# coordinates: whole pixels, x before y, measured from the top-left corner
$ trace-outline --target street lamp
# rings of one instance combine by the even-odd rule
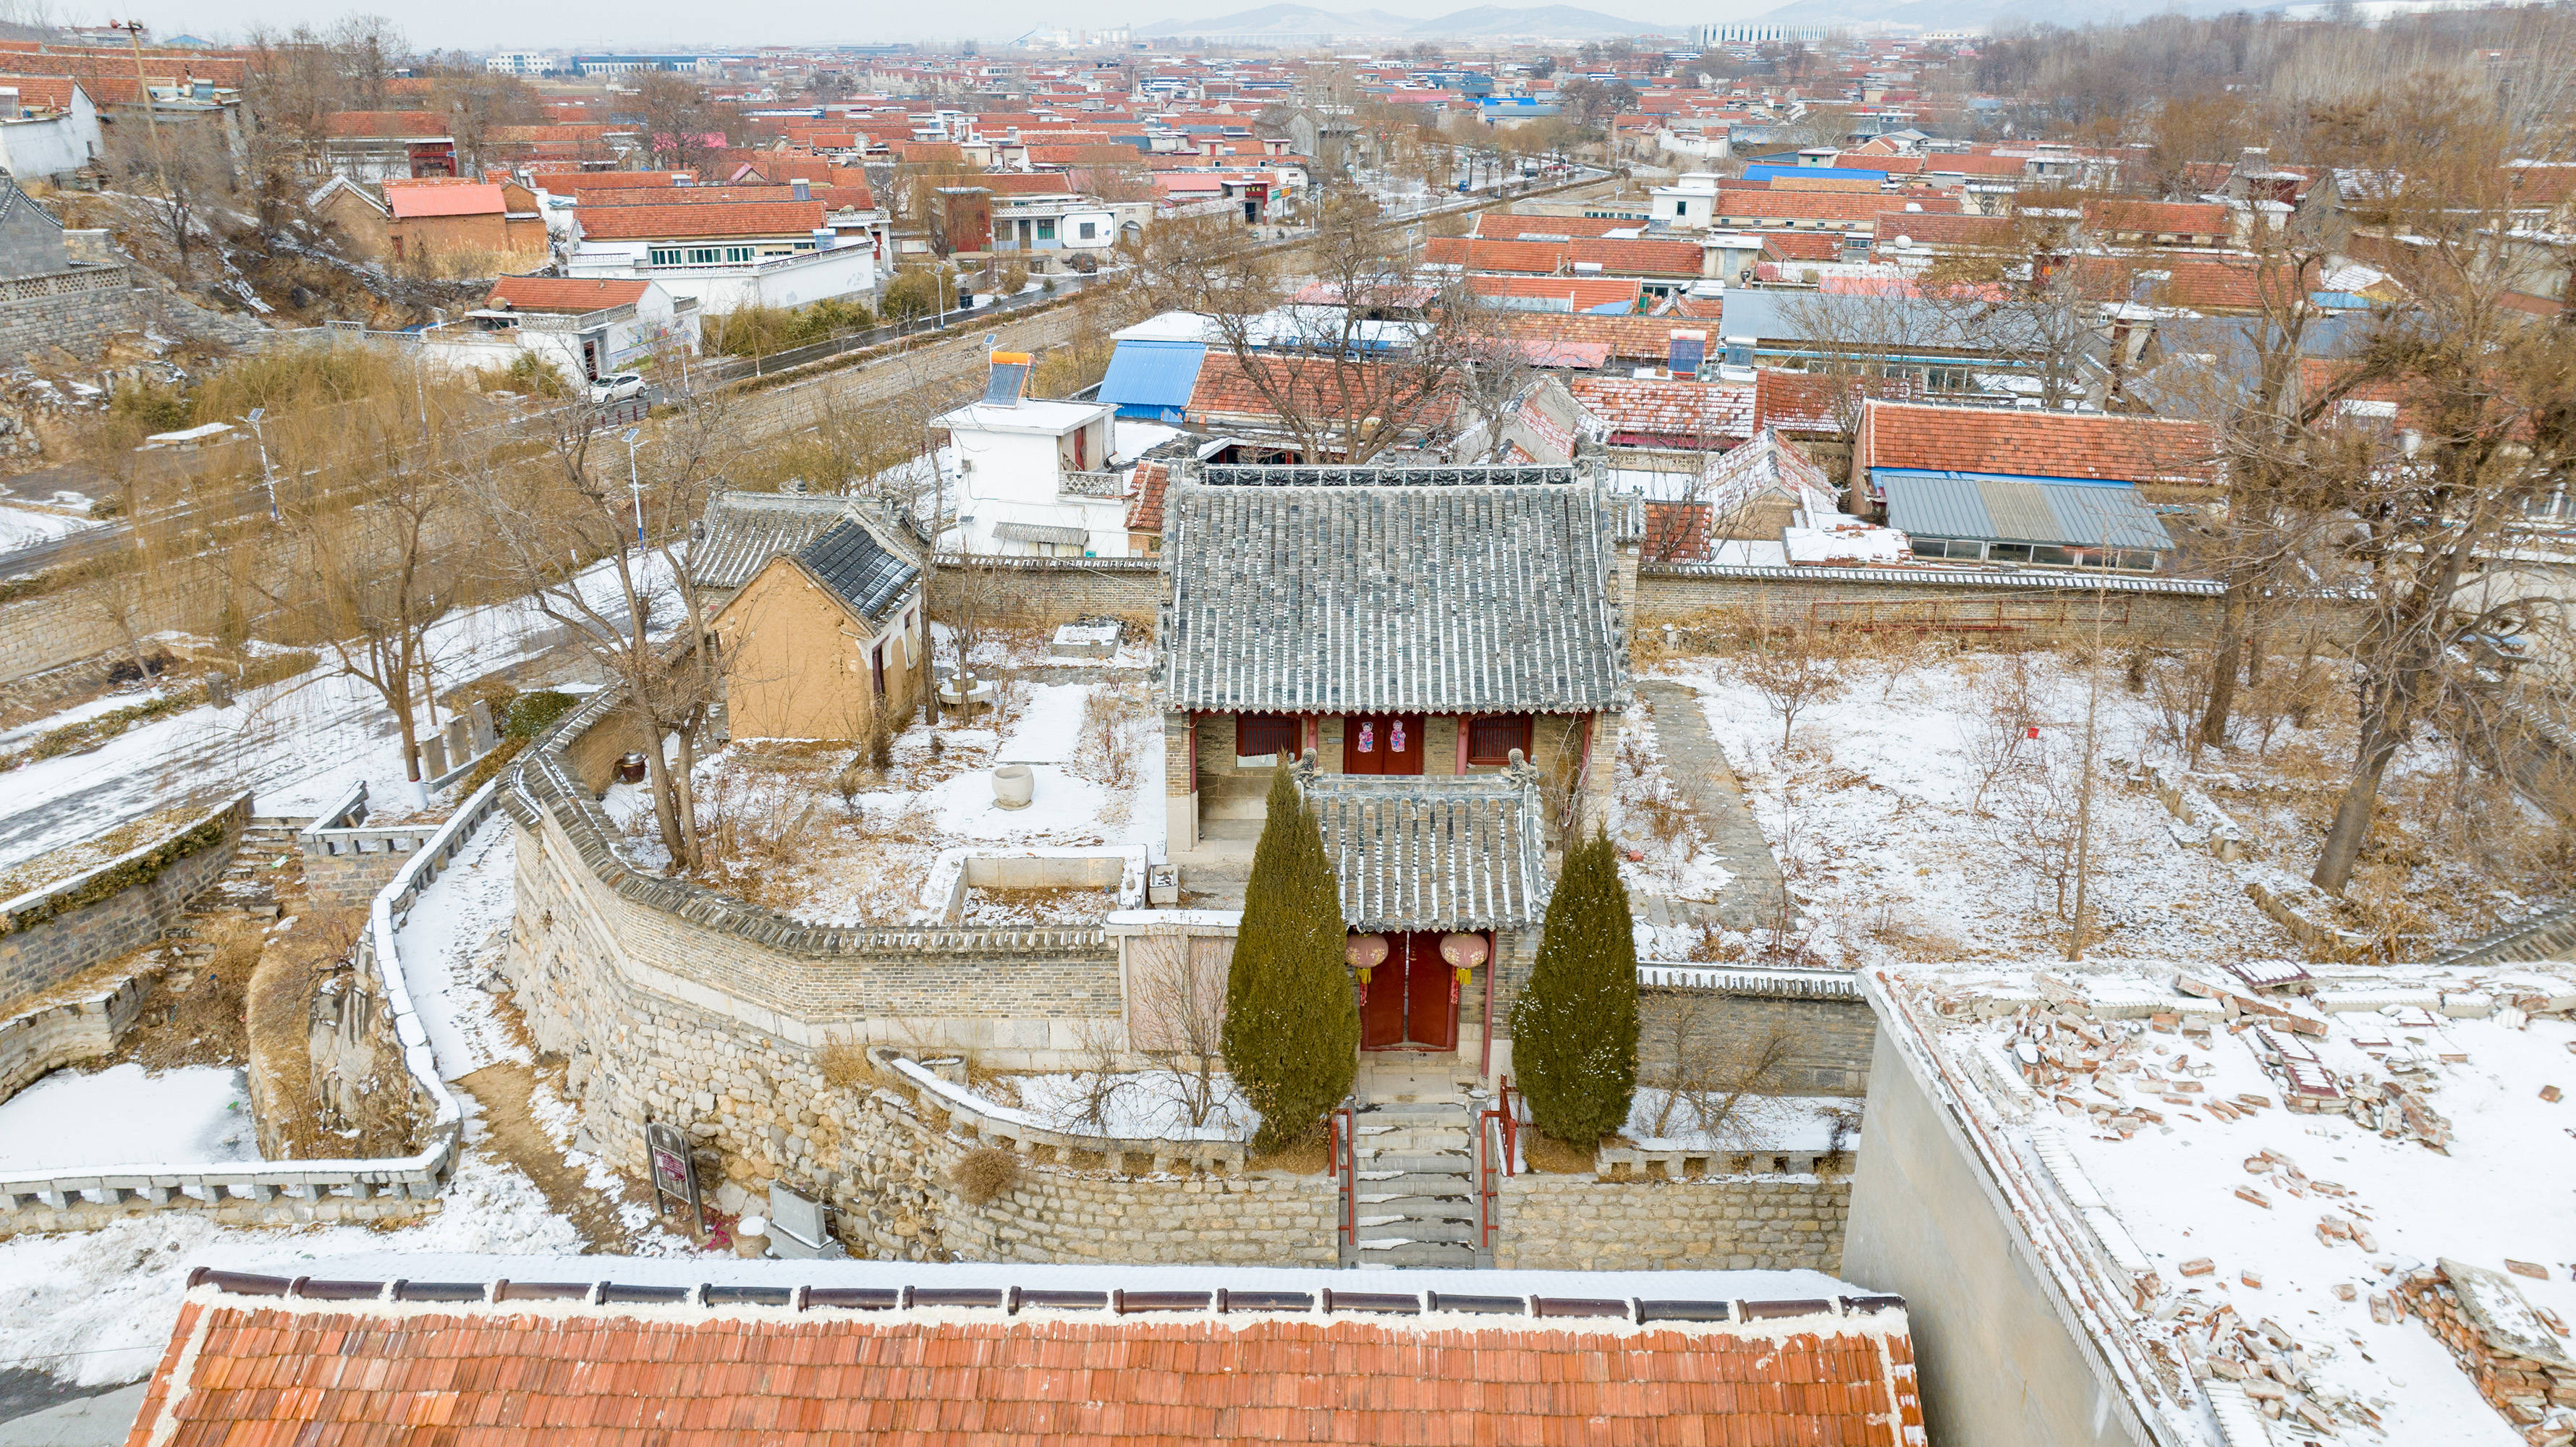
[[[245,419],[253,429],[258,450],[264,487],[266,494],[269,514],[273,522],[278,521],[280,516],[275,495],[274,481],[264,443],[264,435],[261,426],[265,411],[264,407],[255,407],[249,412]]]
[[[623,432],[622,438],[629,452],[630,464],[630,485],[634,499],[638,546],[639,552],[645,547],[645,531],[643,501],[640,479],[637,469],[635,451],[640,428],[630,427]]]

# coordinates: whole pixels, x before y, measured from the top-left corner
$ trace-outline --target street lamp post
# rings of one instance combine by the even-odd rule
[[[265,407],[254,407],[245,418],[253,429],[258,452],[269,515],[274,523],[280,516],[275,493],[274,480],[269,458],[265,451],[262,423]]]
[[[631,427],[624,431],[622,438],[629,452],[630,464],[630,486],[634,500],[638,548],[639,552],[645,547],[645,531],[643,499],[635,452],[640,429]]]

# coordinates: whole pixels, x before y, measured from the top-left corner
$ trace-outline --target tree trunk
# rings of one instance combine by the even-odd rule
[[[2381,780],[2402,739],[2402,731],[2388,727],[2384,715],[2367,721],[2364,742],[2344,798],[2340,801],[2310,882],[2328,891],[2340,893],[2349,880],[2373,822]]]
[[[2231,585],[2221,613],[2219,643],[2211,665],[2211,686],[2197,733],[2200,747],[2223,747],[2234,705],[2238,676],[2242,668],[2248,609],[2245,596],[2248,586],[2237,582]]]

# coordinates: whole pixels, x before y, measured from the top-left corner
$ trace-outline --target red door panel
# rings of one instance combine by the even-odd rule
[[[1424,716],[1416,714],[1392,715],[1355,715],[1344,718],[1343,748],[1344,772],[1354,774],[1387,775],[1418,775],[1424,773]]]
[[[1452,968],[1441,958],[1438,948],[1442,935],[1435,932],[1419,932],[1407,936],[1406,1035],[1409,1043],[1419,1049],[1447,1050],[1455,1047],[1457,1016],[1450,994]]]
[[[1403,951],[1405,937],[1398,935],[1391,942],[1394,946],[1389,958],[1373,970],[1366,997],[1361,1006],[1362,1049],[1387,1049],[1400,1047],[1404,1043],[1406,1026],[1405,985],[1407,962]]]

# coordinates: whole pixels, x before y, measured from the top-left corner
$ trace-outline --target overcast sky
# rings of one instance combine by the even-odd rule
[[[188,33],[215,40],[237,39],[254,26],[325,25],[354,10],[386,14],[419,46],[473,50],[575,47],[589,49],[712,51],[763,44],[809,44],[938,40],[964,35],[987,41],[1007,40],[1036,27],[1142,25],[1174,17],[1207,18],[1254,8],[1226,0],[1081,0],[986,0],[974,6],[823,3],[816,0],[779,0],[747,7],[641,0],[622,5],[525,3],[521,0],[443,0],[437,4],[349,4],[320,0],[142,0],[129,9],[160,37]],[[1781,0],[1615,0],[1586,7],[1675,32],[1688,25],[1739,18],[1775,7]],[[1327,3],[1318,8],[1345,13],[1374,8],[1400,15],[1426,17],[1453,12],[1475,0],[1390,0],[1374,5]],[[47,8],[57,24],[96,24],[128,15],[129,7],[101,8],[97,0],[54,0]]]

